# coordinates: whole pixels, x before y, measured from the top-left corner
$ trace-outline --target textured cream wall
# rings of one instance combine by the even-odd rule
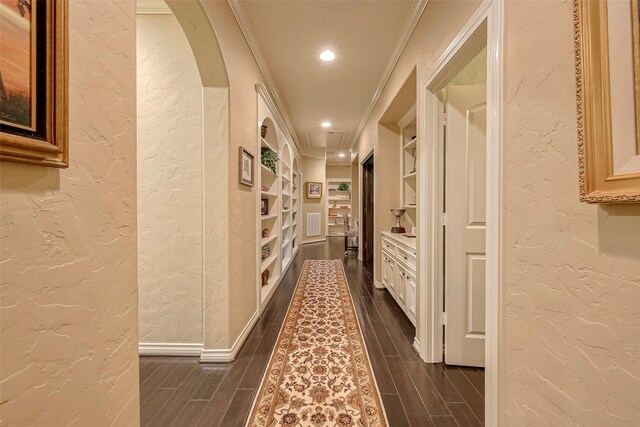
[[[203,229],[202,160],[202,86],[197,66],[187,39],[173,15],[137,15],[137,75],[138,231],[139,340],[143,343],[202,343],[203,258],[202,253]]]
[[[135,1],[85,1],[71,0],[69,9],[70,71],[69,113],[70,168],[59,169],[0,163],[1,248],[0,371],[1,418],[3,426],[135,426],[139,423],[137,335],[136,234],[136,88]]]
[[[398,183],[399,165],[389,165],[383,164],[385,156],[379,146],[378,123],[393,100],[415,68],[417,69],[417,81],[420,82],[449,45],[480,4],[480,1],[454,1],[430,0],[384,89],[369,118],[357,143],[356,148],[360,158],[364,158],[375,145],[374,191],[376,204],[376,227],[374,241],[375,248],[379,248],[381,243],[380,232],[391,228],[395,221],[389,209],[398,205],[400,188]],[[381,266],[380,250],[374,250],[374,275],[376,280],[380,282]],[[398,155],[397,150],[388,152],[395,159]],[[408,224],[406,216],[403,223]],[[392,139],[392,135],[387,136]]]
[[[326,178],[329,179],[335,178],[340,179],[351,179],[351,169],[350,165],[339,166],[337,165],[326,165]]]
[[[574,65],[571,2],[507,1],[505,8],[505,107],[503,281],[501,338],[500,407],[501,426],[540,425],[630,426],[640,424],[640,364],[637,357],[640,347],[640,206],[594,206],[578,202],[578,184]],[[474,11],[479,2],[449,2],[430,0],[358,143],[360,156],[367,152],[377,138],[376,123],[416,64],[420,81]]]
[[[572,6],[571,2],[508,1],[505,10],[505,70],[504,241],[502,329],[501,412],[503,425],[545,425],[640,426],[640,206],[599,206],[578,203],[578,180]]]
[[[377,124],[415,67],[417,67],[417,79],[419,83],[456,36],[459,31],[481,3],[479,0],[459,1],[437,0],[430,0],[427,5],[400,58],[369,118],[357,143],[356,148],[360,158],[367,155],[374,146],[377,136]]]
[[[310,157],[302,156],[301,169],[302,195],[301,193],[302,203],[302,216],[300,219],[302,222],[302,235],[303,243],[306,241],[313,241],[326,238],[326,202],[327,198],[326,181],[326,164],[325,159],[319,159]],[[321,234],[317,236],[307,236],[307,213],[321,213]],[[319,182],[323,183],[323,195],[322,199],[310,199],[306,198],[306,181]]]
[[[242,185],[238,181],[238,153],[240,145],[246,147],[259,159],[259,151],[257,121],[257,95],[255,85],[264,82],[261,72],[227,2],[219,1],[209,1],[202,4],[213,26],[221,48],[227,70],[230,88],[229,99],[229,142],[227,155],[229,188],[228,193],[228,246],[229,274],[228,289],[229,303],[228,307],[229,331],[228,344],[232,345],[257,310],[256,290],[257,272],[257,257],[246,254],[256,254],[257,243],[256,223],[258,214],[256,192],[259,188]]]

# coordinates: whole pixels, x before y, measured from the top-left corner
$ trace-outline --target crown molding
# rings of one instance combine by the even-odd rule
[[[264,89],[271,101],[270,107],[273,113],[281,118],[280,125],[283,131],[292,142],[297,152],[302,154],[302,148],[298,139],[291,121],[279,95],[275,82],[269,70],[264,54],[263,54],[257,39],[252,30],[249,21],[240,4],[239,0],[227,0],[234,16],[248,45],[265,80]]]
[[[374,108],[387,84],[389,79],[399,60],[427,4],[429,0],[415,0],[410,17],[406,24],[401,37],[396,46],[385,71],[378,85],[366,112],[361,121],[348,148],[353,149],[361,135],[367,122],[370,118]]]
[[[170,9],[167,4],[162,1],[137,0],[136,5],[136,14],[143,15],[172,15],[172,11]]]
[[[229,5],[262,74],[265,81],[263,90],[272,101],[271,109],[274,114],[281,117],[280,125],[283,131],[292,142],[299,154],[305,155],[302,145],[296,134],[292,123],[279,95],[273,78],[268,68],[266,61],[256,37],[253,33],[249,21],[240,4],[240,0],[227,0]],[[412,34],[429,0],[415,0],[410,16],[382,77],[348,148],[352,150],[359,138],[394,69]],[[264,100],[267,101],[267,95]]]

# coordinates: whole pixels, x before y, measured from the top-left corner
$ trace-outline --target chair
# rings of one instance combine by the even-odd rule
[[[349,215],[344,215],[343,220],[344,218],[344,236],[345,258],[348,254],[348,250],[353,250],[358,251],[360,247],[356,246],[349,246],[348,243],[349,238],[359,238],[359,231],[358,227],[353,225],[351,219]]]

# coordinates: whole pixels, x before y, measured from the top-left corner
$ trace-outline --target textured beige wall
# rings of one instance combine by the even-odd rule
[[[68,170],[0,163],[1,248],[0,371],[1,418],[3,426],[136,426],[139,418],[137,336],[136,236],[136,66],[135,3],[127,1],[102,2],[71,0],[69,13],[70,61],[69,117],[70,165]]]
[[[640,206],[599,206],[578,203],[578,181],[572,13],[572,2],[508,1],[505,10],[505,104],[503,286],[501,369],[500,387],[503,425],[548,425],[629,426],[640,425],[640,251]]]
[[[348,165],[326,165],[326,179],[351,179],[351,167]]]
[[[258,213],[256,192],[260,188],[244,186],[238,182],[238,151],[240,146],[247,147],[259,159],[258,131],[257,126],[257,96],[255,85],[265,81],[227,2],[217,1],[208,1],[203,4],[217,36],[225,63],[230,84],[229,112],[228,179],[229,183],[228,200],[228,237],[229,280],[228,284],[229,306],[229,331],[228,344],[232,345],[257,310],[256,290],[257,272],[257,257],[246,254],[256,254],[258,243],[256,225]]]
[[[364,158],[375,145],[374,191],[376,204],[376,221],[374,261],[374,275],[376,280],[380,282],[381,263],[379,247],[381,243],[380,231],[389,230],[395,221],[389,210],[399,204],[399,164],[390,165],[386,168],[384,162],[385,157],[378,146],[379,141],[378,122],[382,120],[383,115],[416,67],[417,73],[417,82],[420,82],[449,45],[480,4],[480,1],[458,1],[430,0],[384,89],[370,116],[356,145],[357,152],[360,158]],[[398,155],[397,150],[389,152],[395,160]],[[403,217],[404,225],[408,224],[407,218]],[[386,128],[379,127],[389,133]],[[420,114],[420,105],[417,112]]]
[[[300,219],[302,223],[302,235],[303,243],[306,241],[314,241],[326,238],[326,202],[327,198],[326,183],[326,164],[325,159],[321,159],[302,156],[301,180],[302,184],[302,191],[301,195],[302,201],[302,216]],[[321,213],[321,234],[317,236],[307,236],[307,213]],[[310,199],[306,198],[306,181],[319,182],[323,183],[323,195],[322,199]]]
[[[138,228],[139,339],[141,343],[202,343],[203,250],[202,113],[202,86],[197,66],[188,41],[173,15],[137,15],[137,72]]]
[[[640,206],[597,206],[578,203],[578,184],[574,65],[571,2],[507,1],[505,8],[505,107],[503,281],[501,338],[500,407],[501,426],[542,425],[629,426],[640,424],[640,365],[637,358],[640,347]],[[359,155],[366,153],[377,139],[376,123],[416,63],[420,81],[474,11],[479,2],[448,2],[430,0],[358,143]]]

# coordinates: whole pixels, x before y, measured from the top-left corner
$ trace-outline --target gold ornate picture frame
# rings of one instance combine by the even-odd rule
[[[609,0],[574,0],[574,32],[576,71],[580,200],[591,203],[640,203],[640,89],[640,59],[638,55],[640,48],[638,6],[639,0],[618,1],[614,6],[616,27],[611,34],[609,30]],[[630,46],[621,57],[619,40],[610,46],[610,34],[630,38],[623,41]],[[612,89],[610,77],[612,69],[616,71],[616,80]],[[620,80],[629,86],[620,90]],[[626,80],[621,76],[625,73],[630,77]],[[629,103],[635,104],[629,109]]]
[[[0,29],[0,41],[3,56],[0,60],[0,160],[54,167],[64,168],[68,166],[68,0],[16,0],[0,7],[0,18],[3,23]]]
[[[322,199],[322,183],[320,182],[307,181],[306,184],[306,198],[309,199]]]

